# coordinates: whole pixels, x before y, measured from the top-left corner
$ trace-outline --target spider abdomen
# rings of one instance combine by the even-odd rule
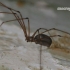
[[[36,35],[34,39],[35,39],[35,43],[38,44],[45,46],[50,47],[51,43],[52,43],[52,39],[48,36],[44,34],[38,34],[40,35]]]

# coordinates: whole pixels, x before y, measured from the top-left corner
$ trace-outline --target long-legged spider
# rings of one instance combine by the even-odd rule
[[[37,29],[31,37],[30,34],[30,27],[29,18],[27,17],[28,18],[23,18],[20,12],[21,11],[18,11],[9,7],[8,7],[2,3],[0,1],[0,6],[4,7],[10,10],[12,12],[0,12],[1,13],[9,14],[13,14],[16,19],[10,20],[3,22],[2,22],[0,26],[4,23],[12,21],[16,21],[17,20],[21,27],[24,33],[26,39],[24,39],[28,42],[35,42],[36,44],[40,44],[41,45],[40,52],[40,70],[42,70],[41,65],[41,57],[42,49],[42,45],[45,46],[50,47],[50,46],[52,43],[52,37],[58,37],[56,36],[60,37],[64,37],[60,35],[57,35],[49,36],[43,33],[48,32],[52,30],[56,30],[70,35],[70,33],[57,29],[53,28],[49,29],[41,28]],[[26,31],[26,27],[24,21],[24,19],[27,19],[28,21],[28,32]],[[44,31],[40,33],[40,30],[44,30]],[[37,33],[38,33],[38,34],[37,35]]]

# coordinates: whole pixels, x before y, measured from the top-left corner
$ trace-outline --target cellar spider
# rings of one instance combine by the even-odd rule
[[[0,26],[5,23],[8,22],[12,21],[16,21],[17,20],[21,27],[24,33],[26,39],[24,39],[28,42],[35,42],[36,44],[40,44],[41,45],[40,52],[40,70],[42,70],[41,63],[41,59],[42,49],[42,45],[45,46],[47,46],[49,48],[52,43],[52,37],[58,37],[56,36],[60,37],[64,37],[60,35],[56,35],[50,36],[52,35],[49,36],[43,33],[48,32],[50,32],[48,31],[54,30],[62,32],[70,35],[70,33],[64,31],[54,28],[48,29],[44,28],[40,28],[35,31],[31,37],[30,34],[30,27],[29,18],[27,17],[28,18],[23,18],[21,13],[19,12],[21,11],[18,11],[7,6],[0,2],[0,6],[7,8],[7,9],[11,11],[9,12],[0,12],[1,13],[9,14],[13,14],[16,19],[10,20],[3,22],[2,22]],[[24,19],[27,19],[28,21],[28,32],[26,31],[26,27],[24,21]],[[40,33],[40,30],[44,30],[44,31]]]

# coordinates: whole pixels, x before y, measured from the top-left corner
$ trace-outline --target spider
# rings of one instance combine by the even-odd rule
[[[58,37],[56,36],[60,37],[64,37],[60,35],[56,35],[50,36],[52,35],[49,36],[43,33],[48,32],[49,34],[49,31],[54,30],[62,32],[70,35],[70,33],[64,31],[54,28],[48,29],[44,28],[40,28],[35,31],[31,37],[30,34],[30,27],[29,18],[28,17],[24,18],[23,18],[21,13],[19,12],[21,11],[18,11],[7,6],[0,2],[0,6],[4,7],[11,11],[12,12],[0,12],[1,13],[9,14],[13,14],[16,19],[10,20],[3,22],[2,22],[0,26],[3,26],[1,25],[7,22],[14,21],[16,21],[17,20],[21,27],[23,31],[25,36],[25,40],[28,42],[35,42],[36,44],[40,44],[41,45],[40,52],[40,70],[42,70],[41,63],[41,55],[42,51],[41,53],[42,49],[42,46],[47,46],[49,48],[52,43],[52,37]],[[26,18],[28,21],[28,31],[27,33],[26,27],[24,21]],[[40,30],[44,30],[44,31],[40,33]]]

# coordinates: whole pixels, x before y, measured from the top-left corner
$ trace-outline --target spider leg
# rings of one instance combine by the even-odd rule
[[[24,18],[28,20],[28,35],[30,38],[30,27],[29,18],[28,17]],[[22,17],[22,19],[23,19],[23,18]]]
[[[42,70],[42,44],[40,47],[40,70]],[[40,34],[39,31],[40,30],[35,31],[39,34]]]
[[[0,12],[0,13],[9,14],[15,14],[17,13],[5,12]],[[9,22],[14,20],[10,20],[8,21],[2,22],[0,25],[0,26],[4,23]]]
[[[36,30],[32,36],[33,38],[37,32],[42,29],[42,30],[46,30],[40,33],[41,34],[42,34],[46,32],[48,32],[50,36],[51,37],[52,37],[52,38],[54,41],[53,37],[58,36],[59,37],[63,37],[65,36],[58,35],[54,35],[52,36],[51,35],[49,31],[54,30],[55,30],[65,33],[70,35],[70,33],[69,33],[65,31],[53,28],[50,29],[40,28]]]
[[[25,35],[26,33],[26,38],[27,36],[26,27],[24,23],[23,18],[20,12],[21,11],[18,11],[9,7],[8,7],[2,3],[0,1],[0,5],[8,9],[13,13],[16,12],[17,16],[18,15],[17,17],[14,13],[13,15],[17,18],[15,19],[20,19],[18,17],[19,15],[22,20],[17,22],[21,22],[23,24]],[[28,20],[28,36],[30,36],[30,27],[29,18],[27,18]]]
[[[23,18],[21,19],[18,15],[17,13],[11,12],[13,13],[9,12],[0,12],[1,13],[8,14],[12,14],[17,18],[12,20],[11,20],[3,22],[2,22],[0,26],[4,23],[17,20],[19,23],[24,32],[26,38],[27,38],[27,34],[25,29],[21,21],[19,20],[26,19],[28,18]]]
[[[26,18],[21,18],[23,19],[20,18],[7,21],[3,22],[2,22],[0,26],[4,23],[12,21],[20,20],[24,19],[28,19],[28,36],[30,36],[30,27],[29,18],[28,17]],[[18,15],[16,13],[6,12],[0,12],[0,13],[9,14],[15,14]],[[22,28],[23,25],[18,21],[21,25]]]
[[[42,70],[42,44],[40,47],[40,70]]]
[[[48,37],[63,37],[65,36],[57,35],[53,35],[51,36]]]
[[[21,25],[22,29],[24,29],[25,30],[21,21],[20,21],[17,19],[21,19],[20,18],[16,12],[15,14],[12,10],[12,13],[10,12],[0,12],[1,13],[8,14],[13,14],[16,18],[20,25]],[[6,21],[9,22],[10,22],[10,21]],[[2,25],[4,22],[1,24]],[[10,20],[12,21],[14,20]],[[23,18],[22,17],[22,19],[23,19]]]
[[[11,12],[13,13],[9,12],[0,12],[0,13],[9,14],[13,14],[16,18],[17,22],[18,21],[22,28],[23,29],[25,30],[22,23],[20,23],[22,22],[17,19],[21,19],[20,18],[17,13]],[[5,23],[4,21],[0,26],[4,23]],[[10,22],[11,21],[6,21],[6,22]],[[10,20],[12,21],[14,20]],[[24,32],[25,32],[25,31],[24,30]]]
[[[21,19],[20,17],[19,19],[15,19],[2,22],[0,25],[1,26],[5,23],[18,20],[27,19],[28,19],[28,26],[29,28],[29,18],[23,18]],[[30,30],[28,28],[29,31],[28,32],[28,36],[30,36]],[[21,27],[22,27],[22,26],[21,25]]]
[[[10,12],[0,12],[0,13],[4,13],[4,14],[13,14],[13,13]],[[15,13],[14,14],[15,14]]]
[[[67,32],[59,29],[53,28],[49,29],[48,31],[54,30],[62,32],[67,34],[70,35],[70,33]],[[54,41],[53,37],[63,37],[65,36],[58,35],[49,36],[52,38],[53,42]],[[46,32],[45,30],[43,33]]]
[[[26,32],[26,28],[23,20],[22,17],[23,18],[20,12],[21,11],[18,11],[7,6],[0,2],[0,5],[10,10],[12,13],[15,12],[19,14],[21,19],[22,19],[21,21],[23,24],[25,30]],[[16,15],[14,13],[13,15],[16,17]]]
[[[22,20],[22,19],[18,18],[20,19],[14,19],[2,22],[0,25],[1,27],[2,25],[2,24],[13,21]],[[27,19],[28,18],[23,18],[23,19]]]
[[[14,14],[16,17],[16,19],[19,18],[18,14],[13,12],[14,13],[8,12],[0,12],[0,13],[9,14]],[[3,22],[0,26],[4,23],[6,22]],[[17,20],[19,23],[21,22]],[[10,22],[10,21],[6,21],[9,22]],[[10,20],[12,21],[14,20]]]
[[[48,30],[44,28],[40,28],[36,30],[32,36],[33,37],[34,37],[36,33],[40,31],[41,29],[47,31],[48,31]],[[40,32],[40,34],[41,34],[41,33]]]
[[[52,28],[47,31],[55,30],[65,33],[70,35],[70,33],[67,32],[59,29],[53,28]]]
[[[18,20],[19,23],[22,23],[23,26],[20,27],[24,27],[21,29],[23,29],[26,39],[27,37],[26,26],[25,26],[22,15],[21,15],[20,11],[18,11],[9,7],[8,7],[2,3],[0,1],[0,5],[10,10],[12,13],[16,18],[17,19],[21,18],[23,20]],[[30,36],[30,29],[29,22],[29,18],[28,20],[28,36]],[[13,13],[16,12],[16,14]],[[20,17],[19,18],[19,16],[20,16]]]

